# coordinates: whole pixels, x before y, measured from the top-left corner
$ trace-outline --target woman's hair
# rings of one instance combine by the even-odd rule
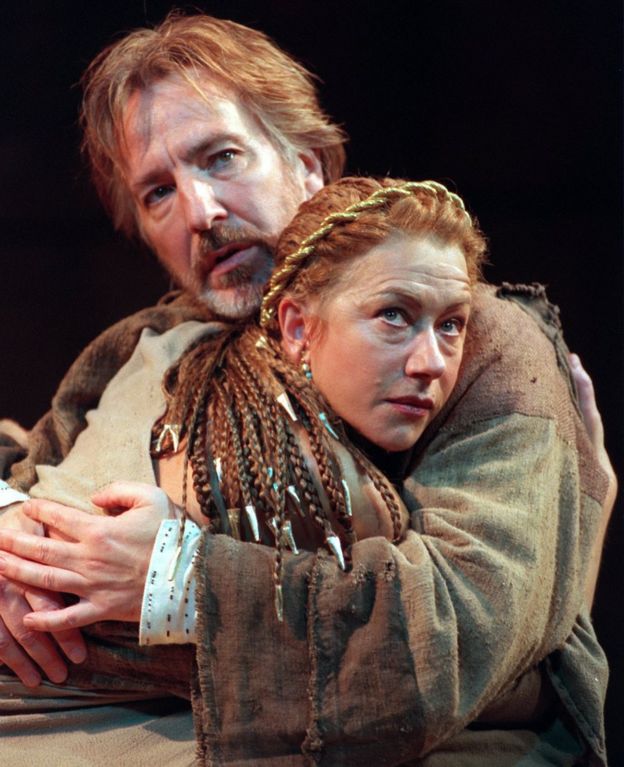
[[[202,81],[204,77],[236,98],[258,121],[269,137],[288,161],[296,152],[308,149],[318,149],[326,182],[338,178],[342,172],[345,156],[344,149],[345,133],[322,112],[311,74],[306,69],[281,50],[263,33],[235,23],[204,15],[183,16],[174,11],[155,29],[138,29],[105,49],[93,60],[82,78],[84,94],[81,118],[84,133],[83,150],[89,161],[95,186],[116,227],[128,234],[136,233],[134,204],[124,178],[122,123],[130,95],[166,77],[177,76],[189,82],[201,98],[208,100]]]
[[[276,542],[275,584],[278,616],[281,612],[282,551],[289,540],[293,505],[302,515],[311,520],[334,551],[338,538],[348,545],[353,539],[349,494],[343,482],[334,444],[337,439],[350,453],[363,475],[371,480],[384,501],[393,524],[395,541],[401,534],[401,515],[387,478],[349,441],[343,426],[306,375],[284,358],[276,333],[268,333],[254,321],[235,325],[226,333],[196,342],[168,372],[164,383],[169,409],[154,429],[155,440],[174,424],[186,446],[185,478],[190,463],[194,491],[212,532],[227,532],[258,541],[257,527],[274,531]],[[421,183],[351,178],[332,184],[303,205],[279,242],[278,263],[262,312],[267,324],[275,323],[273,309],[284,291],[316,294],[330,286],[344,266],[395,232],[436,236],[445,242],[457,243],[465,253],[474,279],[486,245],[459,198],[434,181]],[[341,529],[334,530],[305,459],[297,433],[296,422],[305,427],[311,453],[317,465],[322,487]]]
[[[432,236],[445,245],[457,245],[465,255],[470,283],[478,281],[486,250],[486,241],[475,220],[469,215],[461,198],[441,184],[433,181],[410,182],[389,178],[378,180],[370,178],[347,177],[323,188],[311,199],[301,205],[296,216],[284,231],[278,243],[275,269],[265,293],[261,320],[264,325],[274,323],[278,304],[286,292],[298,300],[319,296],[326,297],[331,294],[341,275],[353,260],[396,233],[411,236]]]

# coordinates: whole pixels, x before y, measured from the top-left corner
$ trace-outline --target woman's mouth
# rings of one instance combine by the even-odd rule
[[[413,396],[405,396],[387,399],[387,401],[394,409],[403,415],[415,418],[420,418],[429,416],[434,408],[434,403],[433,399],[429,397]]]

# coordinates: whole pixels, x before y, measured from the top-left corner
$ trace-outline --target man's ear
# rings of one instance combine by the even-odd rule
[[[280,302],[278,309],[278,318],[281,335],[281,344],[285,354],[289,361],[297,366],[301,360],[301,355],[308,339],[308,327],[309,319],[303,307],[296,301],[287,295]]]
[[[309,199],[324,186],[323,171],[320,157],[317,150],[311,149],[299,152],[297,156],[300,163],[303,174],[303,184],[306,195],[305,199]]]

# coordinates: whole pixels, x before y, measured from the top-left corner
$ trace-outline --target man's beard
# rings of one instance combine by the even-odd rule
[[[262,300],[264,287],[270,276],[273,264],[273,252],[271,247],[258,231],[251,227],[234,227],[221,224],[202,234],[199,256],[193,265],[190,284],[186,287],[203,302],[215,314],[228,319],[241,319],[252,315],[260,306]],[[202,263],[209,258],[211,253],[232,243],[248,243],[256,249],[256,253],[252,259],[215,278],[202,270]]]

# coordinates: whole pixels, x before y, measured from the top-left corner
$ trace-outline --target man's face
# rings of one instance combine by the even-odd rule
[[[123,123],[125,172],[129,189],[135,201],[137,221],[143,235],[174,279],[218,314],[233,318],[248,316],[259,304],[262,290],[272,268],[272,252],[280,233],[302,203],[323,185],[319,160],[312,150],[294,155],[290,163],[282,156],[252,115],[232,96],[205,79],[199,82],[208,99],[203,99],[190,84],[179,78],[167,77],[130,96]]]

